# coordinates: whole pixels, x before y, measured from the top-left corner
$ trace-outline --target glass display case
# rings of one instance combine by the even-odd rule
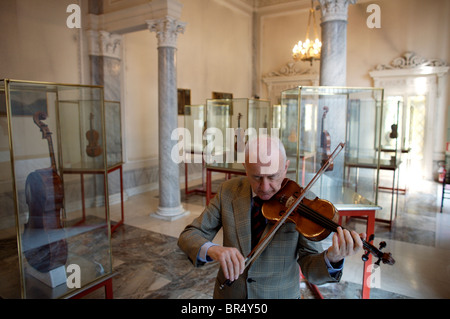
[[[190,140],[186,139],[184,144],[186,153],[197,154],[202,154],[203,148],[204,147],[203,134],[206,128],[205,117],[205,105],[185,105],[184,110],[184,128],[187,129],[190,135]]]
[[[203,156],[203,150],[205,143],[203,139],[203,133],[206,129],[205,114],[205,105],[184,105],[184,128],[187,130],[184,141],[184,151],[185,159],[184,163],[185,185],[185,195],[201,193],[200,194],[205,193],[204,189],[205,175]],[[202,188],[189,189],[189,173],[194,172],[195,175],[197,172],[201,171]]]
[[[372,202],[376,204],[377,200],[380,159],[380,130],[378,120],[382,118],[383,106],[383,89],[373,88],[321,87],[302,86],[282,91],[281,104],[273,107],[273,125],[280,128],[280,138],[285,146],[288,158],[291,162],[291,167],[295,167],[295,172],[287,176],[302,185],[307,185],[312,178],[340,143],[345,143],[345,148],[336,158],[314,188],[323,199],[328,199],[331,187],[332,193],[343,194],[345,189],[350,189]],[[371,167],[367,174],[361,174],[361,168]],[[322,185],[326,185],[327,192],[323,189]]]
[[[237,154],[243,154],[245,142],[253,135],[259,132],[260,128],[271,128],[271,109],[269,100],[238,98],[235,99],[215,99],[207,100],[206,107],[206,152],[214,158],[210,161],[223,162],[230,162],[237,161]],[[237,143],[237,136],[242,136],[243,143]],[[270,135],[270,129],[266,132]],[[240,163],[243,159],[240,157]],[[226,159],[229,154],[230,158]]]
[[[116,102],[105,103],[103,99],[103,88],[96,86],[69,85],[9,80],[0,80],[0,123],[3,128],[0,134],[1,155],[0,236],[1,249],[0,260],[0,298],[64,298],[73,296],[87,288],[112,278],[111,248],[111,234],[108,197],[108,169],[122,163],[122,149],[120,137],[120,107]]]
[[[110,101],[104,100],[105,108],[104,107],[105,118],[106,149],[107,150],[106,155],[107,167],[110,168],[123,163],[122,137],[121,130],[122,124],[121,107],[120,102],[114,101]]]
[[[409,121],[405,123],[401,120],[403,116],[403,103],[401,97],[390,96],[384,99],[383,108],[377,107],[377,117],[376,130],[381,133],[375,138],[380,139],[379,143],[381,149],[380,160],[389,160],[396,161],[401,155],[402,148],[409,148],[409,130],[406,131],[403,124],[409,124]]]

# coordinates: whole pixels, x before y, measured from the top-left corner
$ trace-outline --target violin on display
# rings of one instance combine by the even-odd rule
[[[97,131],[93,129],[93,124],[94,114],[90,112],[90,130],[86,132],[86,137],[89,142],[89,143],[86,148],[86,152],[88,156],[92,157],[96,157],[102,154],[103,151],[101,147],[98,142],[99,138],[100,137],[98,132]]]
[[[242,127],[241,129],[241,119],[243,116],[240,112],[238,115],[238,127],[235,131],[235,136],[236,134],[235,141],[235,151],[241,153],[239,152],[243,152],[245,149],[245,131]]]
[[[392,124],[391,127],[391,131],[389,135],[390,138],[393,139],[397,138],[398,136],[398,125],[396,124]]]
[[[323,111],[324,109],[324,114],[323,112],[321,127],[322,125],[321,139],[322,157],[321,161],[321,165],[323,166],[331,155],[331,137],[330,133],[326,130],[325,129],[324,124],[326,116],[329,110],[328,106],[324,106]],[[333,163],[330,163],[330,164],[327,169],[328,171],[332,171],[333,169]]]
[[[64,193],[63,181],[57,172],[55,157],[51,135],[52,135],[46,124],[41,122],[47,118],[46,114],[42,112],[36,112],[33,117],[34,122],[40,129],[42,133],[42,138],[47,140],[51,162],[51,167],[37,170],[31,173],[27,176],[25,188],[26,202],[29,209],[29,215],[28,222],[25,224],[23,237],[23,248],[24,254],[29,264],[37,270],[44,273],[63,265],[65,265],[67,258],[67,245],[64,230],[61,221],[61,211],[63,207]]]

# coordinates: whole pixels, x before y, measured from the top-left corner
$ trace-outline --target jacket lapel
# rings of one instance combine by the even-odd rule
[[[243,255],[245,257],[250,253],[251,249],[251,226],[250,222],[251,206],[251,188],[247,181],[245,184],[245,188],[247,188],[247,191],[240,192],[241,195],[233,200],[232,204],[233,208],[237,234],[238,241]]]

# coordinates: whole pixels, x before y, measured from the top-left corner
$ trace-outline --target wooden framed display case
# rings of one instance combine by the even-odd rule
[[[385,128],[397,123],[398,115],[395,111],[398,107],[391,102],[386,108],[383,103],[384,95],[384,90],[380,88],[362,88],[340,87],[302,86],[283,91],[280,105],[273,107],[273,125],[280,128],[280,137],[286,149],[287,155],[295,169],[295,173],[288,176],[303,185],[307,184],[312,178],[339,143],[345,143],[345,148],[322,177],[313,190],[322,198],[331,200],[331,193],[343,194],[344,189],[350,189],[376,205],[379,205],[380,181],[380,170],[394,170],[394,177],[390,177],[390,183],[399,181],[395,177],[395,172],[399,164],[397,147],[394,143],[388,159],[384,151],[381,136],[386,133]],[[395,194],[390,192],[390,201],[386,208],[393,205]],[[392,112],[390,108],[391,104],[396,107]],[[390,190],[396,188],[391,184]],[[389,221],[392,221],[392,210]],[[383,214],[380,210],[376,214]]]
[[[0,139],[1,154],[0,237],[1,248],[0,267],[0,297],[5,298],[63,298],[74,297],[94,287],[105,285],[111,288],[111,278],[113,274],[111,256],[111,234],[108,193],[108,172],[122,165],[122,151],[120,117],[120,106],[114,102],[104,103],[103,87],[9,80],[0,80],[0,122],[3,128]],[[82,181],[76,174],[86,174]]]
[[[243,152],[243,148],[247,139],[251,137],[255,132],[258,133],[260,128],[268,128],[267,134],[270,134],[271,120],[271,108],[269,100],[239,98],[233,99],[213,99],[207,100],[206,107],[206,151],[214,158],[209,161],[224,162],[226,161],[231,162],[237,160],[236,154]],[[237,143],[237,138],[233,137],[241,136],[244,143]],[[234,160],[232,155],[227,159],[227,154],[234,154]],[[217,136],[222,138],[216,140]]]

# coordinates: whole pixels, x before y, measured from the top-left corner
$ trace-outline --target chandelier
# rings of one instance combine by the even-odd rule
[[[313,60],[320,60],[320,57],[322,44],[319,39],[317,31],[315,13],[313,6],[313,0],[311,2],[311,7],[309,13],[308,23],[307,27],[306,38],[304,42],[300,41],[294,46],[293,51],[293,59],[296,61],[310,61],[312,66]],[[311,16],[313,19],[313,24],[315,40],[314,41],[310,40],[309,35],[311,23]]]

